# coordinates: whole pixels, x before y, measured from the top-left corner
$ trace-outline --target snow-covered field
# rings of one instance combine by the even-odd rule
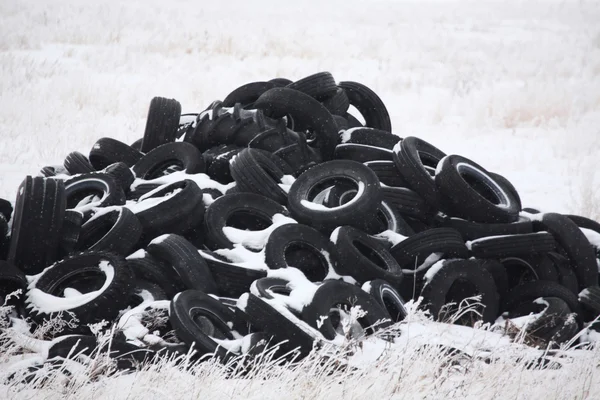
[[[362,0],[286,2],[271,0],[217,2],[137,0],[51,1],[1,0],[0,11],[0,196],[13,200],[19,183],[26,174],[36,174],[41,166],[60,163],[71,150],[87,153],[97,139],[106,135],[129,143],[142,136],[149,100],[157,95],[179,99],[185,112],[197,112],[243,83],[279,76],[296,79],[318,71],[329,70],[339,80],[355,80],[369,85],[380,95],[390,111],[394,132],[401,136],[419,136],[446,152],[463,155],[510,179],[519,190],[524,205],[600,218],[600,49],[600,1],[438,1]],[[382,361],[367,372],[327,376],[303,368],[271,375],[267,381],[238,379],[225,382],[221,373],[206,369],[193,379],[172,369],[160,375],[152,372],[114,379],[79,390],[3,393],[0,398],[219,398],[386,398],[538,398],[543,399],[600,398],[600,376],[597,370],[598,352],[555,371],[529,371],[506,362],[473,364],[466,368],[449,368],[435,357],[411,357],[411,351],[397,351],[400,362]]]

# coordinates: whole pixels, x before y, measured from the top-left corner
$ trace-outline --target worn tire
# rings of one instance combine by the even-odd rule
[[[179,125],[179,121],[181,114],[181,104],[174,99],[169,99],[161,97],[154,97],[150,103],[145,130],[140,149],[141,153],[147,153],[156,148],[164,144],[172,142],[176,139],[176,135]]]

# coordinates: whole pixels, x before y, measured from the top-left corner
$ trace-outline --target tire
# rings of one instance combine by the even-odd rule
[[[145,251],[144,250],[141,257],[135,253],[127,257],[127,265],[132,271],[136,279],[145,281],[156,284],[162,289],[168,299],[172,299],[177,293],[185,289],[183,285],[175,275],[171,266],[166,265]]]
[[[385,191],[386,186],[398,188],[405,188],[407,184],[398,171],[396,167],[394,162],[389,160],[375,160],[365,162],[364,164],[374,171],[383,187]]]
[[[215,253],[205,250],[199,250],[198,252],[205,261],[214,279],[219,295],[236,298],[248,291],[253,282],[267,276],[266,270],[248,268],[241,265],[237,265],[226,258]]]
[[[75,252],[80,235],[84,217],[83,213],[73,210],[66,210],[60,234],[59,251],[59,258],[61,259]]]
[[[579,314],[580,310],[577,296],[566,288],[558,283],[549,281],[532,281],[515,287],[508,292],[502,306],[502,311],[509,311],[523,303],[533,301],[540,297],[557,297],[565,301],[571,310]]]
[[[414,235],[409,237],[391,248],[390,253],[403,269],[413,270],[422,265],[431,254],[440,252],[441,258],[468,258],[468,250],[460,234],[455,230],[448,228],[434,228]]]
[[[239,153],[230,163],[231,175],[235,180],[240,191],[255,193],[269,198],[283,205],[287,204],[287,192],[280,185],[285,173],[278,167],[277,163],[282,164],[284,160],[276,160],[278,157],[259,149],[246,148]]]
[[[382,308],[386,310],[392,322],[400,322],[406,318],[408,312],[405,307],[405,302],[393,286],[384,280],[380,279],[374,279],[376,280],[365,282],[362,288],[373,297]]]
[[[412,236],[415,232],[406,221],[400,212],[394,207],[390,206],[388,202],[382,201],[377,215],[375,219],[371,221],[371,224],[365,232],[371,235],[375,235],[386,234],[392,232],[404,236]]]
[[[519,193],[511,182],[503,176],[497,173],[489,172],[490,177],[496,181],[501,186],[511,193],[516,202],[517,206],[516,206],[520,211],[522,208],[522,204]]]
[[[362,84],[350,81],[340,82],[338,86],[345,90],[350,102],[361,114],[365,120],[365,126],[389,132],[392,132],[391,121],[387,110],[384,104],[376,93],[369,88]]]
[[[446,156],[443,152],[432,145],[422,140],[415,137],[408,137],[394,146],[394,161],[398,170],[410,188],[420,195],[430,206],[436,209],[439,207],[439,199],[438,190],[434,178],[434,172],[440,160]]]
[[[10,262],[0,260],[0,300],[4,306],[13,306],[19,314],[23,315],[23,304],[28,284],[25,273]],[[7,300],[7,297],[18,290],[22,290],[20,294],[11,296]],[[5,316],[3,316],[0,321],[4,322]]]
[[[77,250],[104,251],[115,253],[124,256],[128,255],[135,247],[141,237],[143,228],[138,219],[132,211],[123,207],[116,210],[106,212],[100,211],[82,225],[77,246]]]
[[[146,243],[157,236],[168,233],[183,235],[202,224],[205,212],[205,208],[202,198],[202,191],[193,180],[182,180],[163,186],[142,196],[137,204],[127,205],[137,217],[143,228],[143,234],[141,243]]]
[[[571,266],[569,259],[560,254],[553,252],[549,252],[546,256],[551,260],[556,270],[558,278],[558,282],[569,290],[576,295],[580,292],[577,277]]]
[[[148,180],[154,179],[164,175],[167,168],[173,166],[179,167],[188,174],[193,174],[205,172],[205,167],[204,160],[199,150],[189,143],[181,142],[175,142],[162,145],[156,148],[142,157],[132,168],[136,177],[141,179]]]
[[[331,274],[336,273],[335,268],[338,261],[337,250],[328,238],[318,231],[306,225],[300,224],[288,224],[277,227],[270,235],[265,248],[265,262],[270,269],[276,269],[294,267],[303,272],[307,279],[313,282],[319,282],[324,280]]]
[[[454,285],[466,282],[473,286],[471,290],[464,291],[460,290],[454,290],[456,298],[449,299],[457,303],[466,298],[475,295],[481,295],[481,302],[485,308],[481,316],[484,323],[494,321],[498,315],[499,303],[499,297],[493,276],[482,267],[482,263],[476,260],[443,260],[429,270],[425,277],[426,281],[421,293],[427,308],[435,320],[440,320],[440,312],[451,294],[453,287],[458,288]]]
[[[559,278],[557,270],[553,261],[549,258],[547,254],[535,254],[519,257],[506,257],[499,260],[505,268],[510,288],[517,286],[526,282],[540,280],[558,282]]]
[[[539,314],[526,328],[528,335],[541,339],[547,342],[553,341],[558,336],[558,343],[568,340],[566,335],[557,335],[563,328],[571,312],[569,306],[563,299],[555,297],[541,297],[529,303],[522,304],[509,314],[509,317],[514,318],[534,313]]]
[[[142,158],[143,154],[139,151],[124,143],[114,139],[105,137],[98,140],[93,146],[89,155],[89,160],[92,166],[97,170],[101,170],[112,164],[122,162],[130,168],[138,162]]]
[[[11,203],[7,200],[0,198],[0,214],[4,217],[7,222],[11,220],[11,218],[13,211],[13,207]]]
[[[338,137],[337,132],[337,124],[329,111],[316,100],[309,96],[296,90],[288,88],[275,88],[266,92],[256,101],[254,106],[258,109],[263,110],[270,115],[277,118],[290,114],[295,121],[302,124],[315,133],[316,138],[313,143],[319,150],[323,160],[330,160],[333,156]]]
[[[285,78],[275,78],[268,81],[269,82],[273,83],[278,87],[282,87],[287,86],[287,85],[292,83],[293,81],[289,79]]]
[[[230,340],[234,339],[229,323],[235,319],[234,313],[227,307],[214,298],[198,290],[187,290],[177,294],[171,303],[170,312],[170,321],[178,337],[189,346],[193,346],[201,355],[214,354],[222,363],[233,355],[228,353],[227,349],[219,345],[216,340]]]
[[[129,167],[125,164],[121,162],[119,162],[110,165],[103,170],[104,173],[113,177],[118,186],[122,188],[125,194],[130,193],[131,187],[135,180],[135,176]]]
[[[553,235],[557,243],[563,248],[571,262],[579,284],[579,291],[591,286],[598,285],[598,268],[594,249],[587,238],[581,231],[577,225],[567,217],[556,213],[545,213],[540,221],[533,225],[538,224]]]
[[[98,252],[96,253],[83,253],[72,256],[59,262],[44,270],[34,282],[30,283],[26,301],[26,306],[35,322],[40,323],[55,316],[58,312],[70,312],[79,320],[79,327],[75,332],[88,332],[87,324],[97,323],[103,320],[114,321],[118,315],[119,311],[126,307],[133,288],[132,286],[133,276],[123,257],[109,253]],[[73,288],[83,293],[72,298],[60,300],[61,292],[66,288]],[[96,278],[101,275],[107,277],[103,283]],[[62,319],[71,320],[70,314],[64,314]],[[94,291],[96,296],[89,296]]]
[[[225,97],[222,104],[223,107],[233,107],[236,103],[240,103],[242,107],[245,107],[251,105],[265,92],[279,86],[271,82],[251,82],[238,87]]]
[[[141,147],[143,139],[144,138],[140,138],[135,141],[130,145],[133,149],[141,152]]]
[[[40,171],[41,176],[44,177],[54,177],[60,175],[68,176],[70,175],[66,169],[61,165],[54,165],[50,166],[47,166],[43,167]]]
[[[518,220],[520,208],[520,200],[514,196],[513,187],[508,187],[495,180],[484,168],[470,160],[461,156],[453,155],[442,158],[438,167],[435,177],[435,183],[443,200],[441,203],[442,209],[450,215],[482,223],[510,223]]]
[[[435,214],[435,211],[419,194],[412,190],[404,187],[394,187],[384,186],[382,189],[383,197],[386,202],[397,210],[403,215],[413,217],[420,219],[426,219]]]
[[[207,208],[205,217],[204,226],[206,234],[206,244],[208,248],[212,250],[221,249],[230,249],[234,248],[234,244],[223,231],[223,230],[236,215],[237,227],[241,229],[256,230],[262,230],[272,225],[274,216],[278,214],[287,215],[287,212],[283,206],[265,197],[252,193],[235,193],[233,194],[227,194],[217,199]]]
[[[403,278],[402,270],[384,245],[360,230],[347,226],[342,226],[334,231],[332,235],[332,240],[336,245],[338,254],[339,264],[338,269],[342,275],[350,275],[361,284],[367,281],[375,279],[383,279],[387,281],[395,287],[399,286]]]
[[[206,165],[206,173],[210,178],[219,182],[220,183],[225,184],[235,181],[231,174],[230,165],[230,161],[237,156],[238,153],[245,148],[233,145],[222,145],[214,147],[203,153]]]
[[[64,166],[67,171],[72,175],[83,174],[91,173],[96,171],[94,167],[90,163],[88,159],[82,153],[75,151],[68,154],[64,161]]]
[[[387,149],[368,145],[348,143],[343,143],[336,146],[334,153],[334,159],[340,159],[351,160],[363,163],[370,161],[377,161],[382,160],[389,161],[393,161],[393,152]]]
[[[94,208],[125,205],[126,197],[121,187],[117,185],[113,177],[107,174],[99,173],[85,174],[74,177],[64,182],[66,198],[66,208],[79,211],[87,215]],[[88,199],[86,204],[86,198]]]
[[[444,218],[441,223],[440,226],[456,229],[462,235],[465,240],[474,240],[490,236],[520,235],[525,234],[529,234],[533,232],[533,226],[532,222],[524,218],[520,218],[518,221],[511,223],[479,223],[457,218]]]
[[[217,287],[206,261],[201,257],[196,248],[181,236],[169,234],[157,238],[148,245],[147,250],[150,254],[167,265],[172,266],[186,289],[193,289],[208,293],[217,294]]]
[[[306,138],[303,134],[299,134],[299,139],[298,143],[283,147],[272,153],[290,166],[291,172],[295,177],[300,175],[307,170],[317,165],[323,161],[318,151],[307,145]]]
[[[329,98],[335,95],[338,89],[334,78],[330,72],[321,72],[319,73],[313,74],[287,85],[287,88],[296,90],[308,95],[318,100]]]
[[[259,331],[264,332],[273,337],[272,344],[281,348],[282,352],[291,352],[296,353],[298,358],[306,357],[312,350],[315,337],[310,334],[308,330],[304,328],[297,322],[289,319],[278,311],[266,301],[253,294],[249,293],[243,295],[238,302],[238,307],[247,317],[250,324]]]
[[[351,144],[349,143],[374,146],[391,150],[402,140],[402,138],[387,131],[365,127],[359,127],[346,130],[340,133],[341,142]]]
[[[362,290],[358,287],[345,282],[332,280],[323,282],[316,291],[312,300],[302,311],[302,320],[315,329],[318,329],[325,338],[329,340],[334,340],[337,334],[334,324],[330,315],[332,309],[336,306],[341,305],[347,308],[358,306],[366,313],[363,317],[357,319],[357,321],[365,331],[367,335],[391,325],[388,312],[378,304],[376,300],[370,295]]]
[[[482,268],[491,274],[494,280],[500,302],[501,300],[502,302],[510,287],[508,275],[505,267],[500,261],[494,260],[478,260],[481,264]]]
[[[337,88],[335,93],[330,97],[323,100],[322,101],[323,106],[330,111],[331,114],[335,116],[340,116],[340,117],[346,113],[350,105],[348,97],[343,89]]]
[[[556,243],[553,236],[546,232],[537,232],[537,233],[484,237],[470,242],[470,249],[473,256],[477,258],[488,258],[495,259],[508,257],[523,256],[534,254],[543,254],[556,249]]]
[[[145,130],[140,150],[143,153],[147,153],[160,146],[167,143],[174,142],[179,125],[179,121],[181,114],[181,104],[174,99],[169,99],[161,97],[154,97],[150,103]]]
[[[11,233],[10,245],[7,260],[15,265],[28,275],[35,275],[54,262],[57,258],[59,249],[60,235],[64,219],[66,200],[65,186],[62,181],[49,178],[27,176],[20,186],[16,200]]]
[[[580,292],[578,296],[579,301],[583,308],[587,310],[592,318],[593,319],[600,315],[600,287],[596,286],[590,286]]]
[[[378,208],[382,199],[381,189],[377,177],[372,170],[360,163],[347,160],[336,160],[327,162],[314,167],[300,175],[292,185],[288,193],[288,208],[292,216],[300,222],[312,226],[318,230],[328,233],[339,226],[347,225],[362,229],[367,228],[370,221],[377,216]],[[352,200],[342,206],[334,208],[327,208],[323,206],[311,206],[311,193],[319,192],[318,188],[326,189],[328,183],[334,185],[340,182],[350,182],[359,188],[358,193]]]
[[[600,223],[596,221],[582,216],[576,215],[564,215],[567,217],[572,221],[580,228],[588,229],[598,233],[600,233]]]

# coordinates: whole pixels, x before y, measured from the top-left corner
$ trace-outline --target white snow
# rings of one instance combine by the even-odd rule
[[[260,250],[265,246],[271,233],[281,225],[297,223],[295,220],[282,214],[275,214],[272,218],[272,224],[268,227],[262,230],[250,231],[252,230],[243,230],[228,226],[223,227],[222,230],[225,236],[234,244],[240,244],[248,248]]]
[[[418,266],[414,269],[404,269],[402,270],[405,275],[411,275],[426,269],[430,267],[441,259],[443,253],[432,253],[424,260],[422,264]]]
[[[337,244],[337,242],[339,234],[341,227],[338,227],[334,229],[330,236],[330,241],[335,244]]]
[[[339,209],[348,207],[353,204],[364,194],[365,186],[363,182],[359,181],[357,184],[358,188],[357,192],[352,199],[345,203],[339,206],[333,207],[327,207],[321,204],[310,201],[303,199],[299,202],[306,208],[314,211],[321,211],[328,212]]]
[[[163,234],[153,239],[149,244],[153,244],[156,245],[160,244],[170,236],[170,234]]]
[[[402,235],[391,230],[388,229],[375,235],[374,236],[376,237],[385,239],[393,245],[395,245],[401,242],[407,238],[406,236]]]
[[[51,313],[74,309],[92,301],[106,290],[111,283],[114,277],[114,267],[108,261],[102,260],[97,267],[105,274],[105,281],[100,289],[82,294],[80,296],[60,297],[46,293],[39,289],[35,288],[28,290],[26,300],[27,308],[38,313]]]
[[[181,181],[184,180],[192,180],[202,189],[216,189],[223,193],[235,186],[234,182],[225,185],[213,180],[207,175],[202,173],[196,174],[187,174],[186,171],[177,171],[170,174],[166,175],[150,180],[144,180],[137,177],[131,186],[131,190],[135,191],[136,187],[142,184],[158,184],[163,185]]]
[[[442,269],[447,260],[442,259],[434,263],[426,272],[424,276],[425,281],[425,285],[427,285],[435,275],[437,273]]]
[[[145,258],[148,253],[143,249],[140,249],[138,250],[126,257],[127,260],[137,259],[141,259]]]
[[[258,270],[266,270],[268,267],[265,262],[264,250],[259,252],[252,251],[239,244],[235,244],[233,249],[219,249],[215,251],[215,253],[225,257],[229,260],[231,260],[231,264],[239,267]],[[202,257],[216,259],[214,260],[221,261],[200,250],[199,251]]]
[[[600,233],[597,232],[593,230],[584,228],[580,228],[580,229],[584,234],[590,243],[597,248],[600,248]]]

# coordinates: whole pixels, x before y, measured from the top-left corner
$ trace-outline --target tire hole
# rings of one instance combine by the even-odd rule
[[[357,240],[354,240],[352,243],[355,248],[365,257],[370,261],[380,268],[388,271],[388,266],[380,255],[376,251],[372,249],[368,246]]]

